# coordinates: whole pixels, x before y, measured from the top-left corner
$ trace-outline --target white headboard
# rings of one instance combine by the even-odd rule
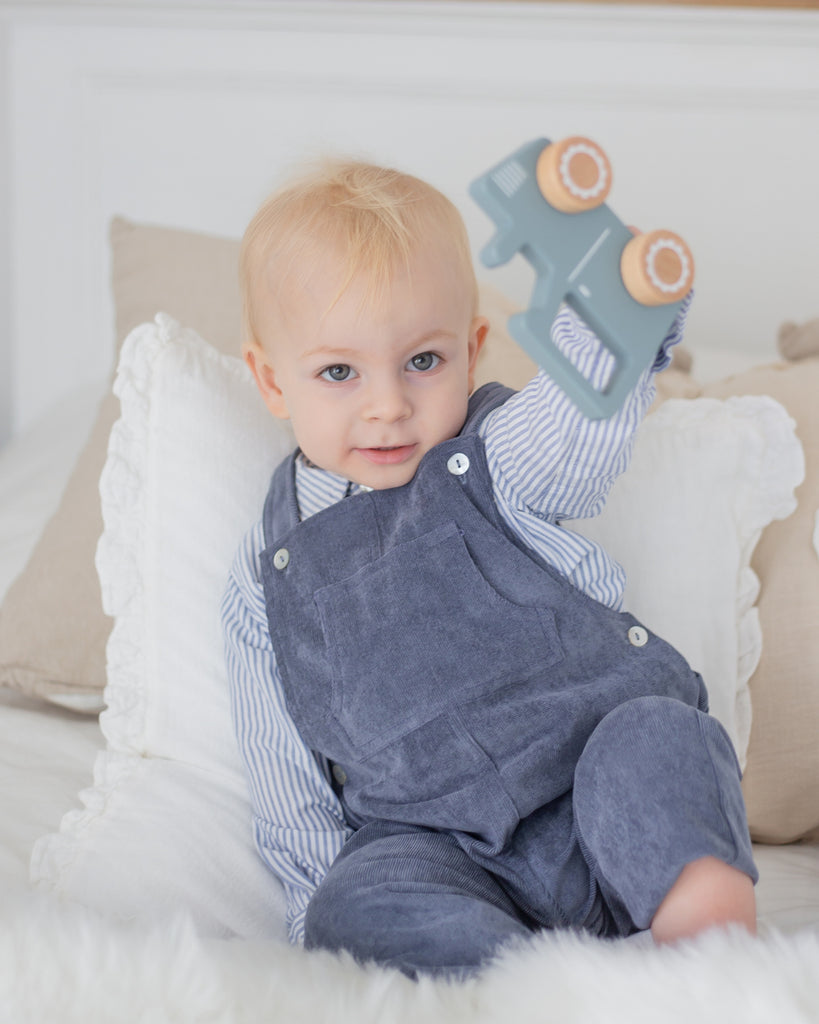
[[[644,228],[668,226],[686,236],[698,260],[698,296],[688,335],[693,344],[731,346],[771,355],[779,321],[819,316],[819,44],[819,12],[543,3],[386,1],[216,2],[185,0],[33,3],[0,5],[0,40],[7,104],[0,174],[0,228],[6,247],[0,256],[4,321],[0,326],[0,439],[26,426],[73,385],[108,372],[114,349],[106,231],[112,215],[236,236],[281,172],[318,151],[341,151],[399,165],[434,181],[462,207],[477,251],[488,239],[493,227],[466,195],[469,181],[528,138],[583,133],[598,139],[612,159],[616,181],[609,202],[622,218]],[[531,281],[522,261],[490,278],[522,301]]]

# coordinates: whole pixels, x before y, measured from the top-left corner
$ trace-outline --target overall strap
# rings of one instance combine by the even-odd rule
[[[276,540],[296,526],[300,522],[295,480],[298,448],[282,461],[274,472],[264,505],[262,522],[266,547],[270,547]]]

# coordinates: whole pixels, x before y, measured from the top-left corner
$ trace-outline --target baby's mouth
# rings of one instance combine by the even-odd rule
[[[417,446],[416,444],[388,446],[357,449],[366,460],[378,465],[387,465],[400,464],[412,456]]]

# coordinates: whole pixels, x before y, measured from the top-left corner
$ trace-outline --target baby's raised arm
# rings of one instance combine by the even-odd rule
[[[662,345],[655,362],[642,375],[622,407],[610,418],[593,420],[586,417],[546,373],[540,371],[524,389],[488,416],[481,428],[496,493],[510,508],[520,509],[555,525],[563,520],[594,516],[601,510],[615,478],[627,468],[631,453],[634,433],[654,398],[654,375],[670,363],[670,349],[681,340],[689,303],[685,303]],[[562,308],[551,333],[556,344],[595,384],[606,377],[610,355],[593,333],[569,307]]]

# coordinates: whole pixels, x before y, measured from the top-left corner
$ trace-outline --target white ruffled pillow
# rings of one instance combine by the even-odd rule
[[[775,519],[785,518],[797,508],[793,490],[804,477],[804,460],[791,418],[780,404],[769,397],[735,397],[722,401],[704,398],[668,400],[646,419],[636,437],[633,459],[627,472],[614,484],[604,512],[596,519],[571,523],[573,529],[604,545],[626,570],[625,606],[651,629],[678,648],[704,678],[709,692],[711,713],[723,723],[744,768],[752,720],[748,682],[759,661],[763,640],[756,606],[760,584],[749,563],[763,528]]]
[[[83,808],[66,814],[59,833],[42,838],[32,854],[32,876],[68,897],[112,915],[155,918],[181,908],[192,914],[205,934],[285,937],[282,890],[254,852],[247,788],[232,734],[218,611],[232,556],[245,530],[259,517],[271,470],[293,445],[287,429],[267,413],[242,362],[222,355],[166,316],[131,333],[122,350],[116,388],[122,407],[101,482],[105,527],[97,558],[106,611],[116,619],[108,649],[108,709],[100,720],[108,748],[98,756],[93,787],[81,794]],[[788,514],[801,469],[801,451],[786,412],[768,398],[669,402],[648,418],[637,436],[633,465],[617,485],[604,516],[583,528],[605,542],[630,572],[629,603],[658,632],[675,641],[708,681],[714,708],[742,749],[747,735],[747,678],[759,653],[760,639],[753,603],[755,588],[748,563],[758,532],[772,517]]]
[[[230,565],[243,535],[258,517],[272,470],[294,445],[289,429],[266,412],[242,361],[221,354],[168,317],[158,316],[156,322],[136,329],[123,345],[115,387],[122,413],[111,432],[108,457],[100,484],[105,529],[96,554],[105,611],[116,619],[108,647],[107,709],[99,720],[108,747],[97,756],[93,788],[80,794],[84,809],[66,814],[59,833],[42,839],[33,850],[32,878],[55,886],[61,894],[107,913],[155,918],[179,906],[189,910],[204,933],[285,937],[283,893],[253,850],[249,804],[243,771],[232,734],[219,608]]]

